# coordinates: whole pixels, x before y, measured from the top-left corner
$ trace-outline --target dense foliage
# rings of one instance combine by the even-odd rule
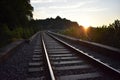
[[[108,26],[103,25],[103,26],[95,28],[96,27],[90,27],[87,29],[86,30],[83,26],[75,27],[71,27],[66,29],[62,31],[62,33],[70,36],[82,39],[96,42],[112,46],[120,48],[120,21],[119,20],[115,20],[114,23],[113,23]]]
[[[32,14],[33,8],[30,3],[30,0],[11,0],[13,1],[9,0],[0,0],[0,43],[1,41],[0,46],[4,45],[9,42],[13,41],[17,39],[26,38],[30,36],[34,31],[32,30],[34,30],[33,27],[29,26],[29,22],[32,18]]]
[[[78,22],[73,22],[64,18],[62,19],[61,17],[57,16],[55,19],[51,18],[49,18],[42,20],[41,19],[37,20],[33,20],[31,21],[31,25],[36,27],[37,29],[46,30],[60,30],[65,29],[69,27],[76,26],[80,26],[76,23]]]

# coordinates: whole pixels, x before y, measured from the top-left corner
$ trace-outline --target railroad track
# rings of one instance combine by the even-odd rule
[[[120,75],[119,71],[114,70],[114,68],[110,67],[109,66],[105,64],[100,62],[99,60],[92,58],[93,57],[85,54],[83,54],[83,52],[68,44],[63,41],[59,40],[59,39],[52,35],[49,35],[43,32],[41,35],[41,37],[39,37],[36,43],[35,50],[34,48],[34,53],[32,57],[32,61],[30,62],[29,63],[28,73],[29,73],[27,80],[118,80],[120,79]]]
[[[118,71],[116,72],[120,73],[120,61],[119,63],[120,57],[120,50],[112,47],[99,44],[91,42],[89,42],[77,39],[62,35],[58,34],[52,32],[52,34],[53,34],[60,39],[64,41],[78,49],[79,49],[79,51],[86,55],[87,55],[94,58],[95,59],[99,60],[99,62],[101,62],[110,67],[114,69],[112,70]],[[50,31],[49,35],[51,33]]]
[[[27,43],[23,44],[14,51],[13,50],[13,55],[11,55],[11,58],[10,58],[3,63],[0,64],[0,79],[5,80],[120,80],[120,75],[119,70],[118,70],[115,68],[106,64],[107,63],[102,62],[99,60],[93,55],[85,53],[85,52],[78,48],[73,47],[69,42],[69,44],[63,41],[64,40],[59,40],[58,38],[54,36],[49,33],[47,34],[43,32],[43,34],[39,33],[37,35],[31,42],[32,43]]]

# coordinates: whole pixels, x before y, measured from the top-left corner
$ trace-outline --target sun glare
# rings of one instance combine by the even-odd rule
[[[88,26],[84,26],[85,29],[88,29],[90,27]]]
[[[85,24],[82,24],[85,29],[88,29],[90,25],[87,23],[83,23]]]

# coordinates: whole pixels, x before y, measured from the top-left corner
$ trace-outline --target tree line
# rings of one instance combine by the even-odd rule
[[[31,20],[31,25],[36,27],[37,29],[44,30],[62,30],[72,26],[79,26],[77,22],[73,22],[65,18],[61,18],[60,16],[55,17],[57,18],[53,18],[41,19],[35,20]]]
[[[116,20],[111,24],[110,24],[107,26],[105,25],[97,27],[90,27],[86,30],[83,26],[75,27],[71,27],[61,31],[61,33],[66,35],[81,39],[95,42],[100,43],[111,46],[115,47],[120,48],[120,20]]]
[[[0,0],[0,43],[1,41],[0,46],[2,46],[12,41],[14,41],[18,39],[28,38],[28,37],[32,35],[35,31],[33,26],[30,26],[30,22],[33,16],[32,12],[33,10],[33,8],[30,3],[30,0],[11,0],[13,1],[9,0]]]

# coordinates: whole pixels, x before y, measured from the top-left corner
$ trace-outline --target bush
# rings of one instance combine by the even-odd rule
[[[115,47],[116,47],[120,48],[120,21],[118,20],[114,20],[116,21],[108,26],[103,25],[102,27],[96,27],[98,28],[93,27],[89,27],[87,30],[83,29],[85,28],[81,26],[79,27],[73,27],[66,29],[61,32],[63,34],[77,38],[84,39],[85,40],[92,41],[108,45]]]

